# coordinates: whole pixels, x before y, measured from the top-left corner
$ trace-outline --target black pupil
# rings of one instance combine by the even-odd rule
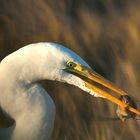
[[[71,67],[74,65],[71,63],[68,65]]]

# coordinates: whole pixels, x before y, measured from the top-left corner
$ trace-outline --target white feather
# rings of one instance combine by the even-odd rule
[[[10,129],[11,135],[12,140],[49,140],[53,127],[55,115],[55,106],[52,100],[48,94],[41,86],[42,85],[37,84],[37,81],[45,79],[51,80],[55,80],[68,83],[77,86],[83,90],[91,94],[96,96],[96,94],[89,90],[85,85],[83,80],[71,74],[65,72],[62,70],[66,67],[66,63],[69,59],[76,63],[81,64],[87,67],[89,67],[79,56],[70,50],[60,45],[53,43],[37,43],[35,44],[28,45],[20,49],[4,58],[0,64],[0,93],[1,91],[0,100],[0,105],[16,122],[15,126]],[[0,140],[6,140],[4,137]],[[0,128],[0,133],[2,132]],[[10,140],[8,137],[7,140]]]

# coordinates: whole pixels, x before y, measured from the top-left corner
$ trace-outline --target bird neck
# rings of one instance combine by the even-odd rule
[[[36,140],[40,139],[41,140],[45,140],[45,138],[49,138],[52,130],[53,122],[54,124],[55,109],[54,104],[51,98],[39,84],[35,84],[33,83],[39,80],[48,79],[54,78],[56,71],[52,69],[54,68],[52,67],[56,65],[51,66],[49,62],[52,54],[50,53],[49,55],[49,50],[43,50],[49,48],[45,47],[41,48],[39,47],[26,47],[15,52],[6,57],[1,63],[0,66],[0,81],[4,81],[4,83],[0,83],[0,87],[2,95],[0,97],[0,102],[1,106],[12,118],[16,120],[16,127],[13,133],[13,137],[16,139],[20,139],[23,135],[24,139]],[[42,133],[46,134],[43,137]],[[26,135],[24,134],[28,134],[28,136]]]
[[[57,77],[59,80],[59,74],[57,74],[57,71],[55,61],[56,61],[54,56],[51,55],[55,55],[50,52],[50,51],[48,47],[25,47],[11,54],[4,59],[1,64],[1,71],[4,71],[0,73],[5,73],[5,80],[7,77],[8,81],[9,79],[19,83],[21,82],[24,83],[30,83],[45,79],[52,80],[57,80]]]

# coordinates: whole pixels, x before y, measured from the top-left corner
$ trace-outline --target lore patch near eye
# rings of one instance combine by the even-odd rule
[[[67,66],[73,68],[78,71],[82,71],[83,67],[82,69],[81,65],[79,65],[71,61],[68,61],[67,64]]]
[[[75,69],[79,71],[82,71],[82,67],[80,65],[76,65]]]
[[[74,69],[78,71],[83,71],[83,66],[82,66],[79,64],[74,63],[74,62],[70,60],[67,62],[67,66]]]

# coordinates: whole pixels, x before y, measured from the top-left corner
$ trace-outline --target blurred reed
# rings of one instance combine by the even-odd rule
[[[140,91],[140,77],[139,75],[140,69],[140,15],[139,17],[140,10],[139,6],[140,2],[137,0],[132,1],[128,0],[120,1],[122,0],[85,0],[66,0],[68,1],[60,0],[37,0],[39,1],[30,0],[26,1],[22,0],[0,0],[0,59],[4,58],[8,54],[21,47],[30,43],[46,41],[59,43],[72,49],[85,59],[91,65],[94,70],[118,85],[121,88],[133,96],[140,98],[139,89]],[[139,130],[140,127],[139,122],[135,122],[131,120],[124,123],[117,120],[115,112],[116,106],[101,99],[94,98],[75,87],[60,83],[48,81],[42,83],[54,100],[57,108],[57,113],[52,140],[112,140],[121,140],[125,139],[130,140],[139,140],[140,135]]]

